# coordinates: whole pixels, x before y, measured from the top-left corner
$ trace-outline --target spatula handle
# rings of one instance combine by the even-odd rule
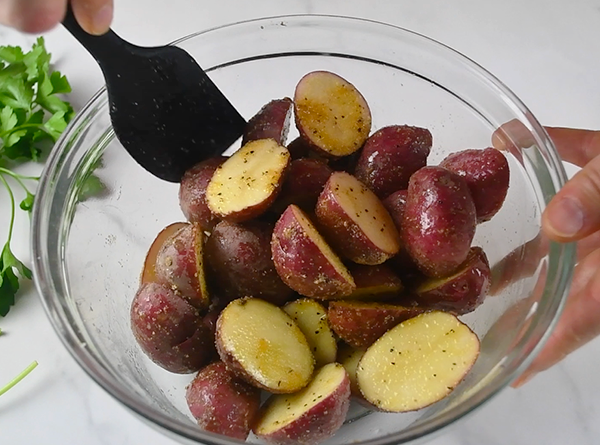
[[[70,5],[68,5],[66,14],[62,24],[88,51],[94,57],[101,67],[108,65],[113,61],[117,61],[123,57],[131,54],[131,50],[135,47],[122,39],[111,30],[104,34],[99,36],[89,34],[80,26],[75,17]]]

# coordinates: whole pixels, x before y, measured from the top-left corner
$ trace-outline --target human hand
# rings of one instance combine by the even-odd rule
[[[600,334],[600,131],[581,130],[561,128],[546,128],[562,159],[583,168],[556,194],[542,216],[542,230],[547,237],[558,242],[577,242],[577,262],[569,295],[563,312],[556,327],[542,351],[522,376],[513,383],[513,387],[519,387],[531,379],[538,373],[549,368]],[[495,145],[499,148],[503,148],[500,140],[496,138]]]
[[[0,23],[28,33],[41,33],[51,29],[62,21],[64,17],[68,0],[0,0]],[[113,12],[113,0],[70,0],[71,7],[77,20],[85,31],[91,34],[98,35],[105,33],[108,29],[112,20]]]

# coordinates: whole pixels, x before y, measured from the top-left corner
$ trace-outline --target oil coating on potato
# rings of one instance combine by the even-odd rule
[[[464,324],[453,315],[438,311],[433,311],[411,318],[391,329],[372,345],[367,350],[360,360],[357,370],[357,382],[363,396],[380,410],[391,412],[405,412],[424,408],[442,399],[452,392],[468,373],[479,355],[480,345],[477,336]]]
[[[421,168],[427,165],[427,158],[430,152],[433,142],[431,133],[427,129],[403,125],[395,125],[382,128],[369,137],[361,151],[354,173],[357,178],[371,189],[378,197],[382,199],[399,190],[406,189],[411,175]]]
[[[278,305],[284,304],[292,297],[293,291],[283,283],[276,270],[271,255],[271,249],[270,245],[274,224],[262,221],[255,220],[244,223],[235,223],[223,221],[216,225],[207,240],[205,247],[206,262],[210,273],[210,281],[214,288],[219,289],[222,296],[230,301],[241,296],[252,296],[264,299]]]
[[[262,107],[261,110],[248,121],[243,135],[242,146],[251,141],[263,139],[272,139],[281,145],[285,145],[293,110],[293,103],[291,99],[287,98],[273,100]]]
[[[466,260],[455,273],[448,277],[442,278],[431,278],[422,283],[414,290],[420,301],[434,307],[461,315],[475,310],[484,300],[489,290],[491,281],[491,274],[488,260],[483,250],[479,247],[472,247]]]
[[[201,162],[185,172],[180,184],[179,193],[179,201],[181,210],[188,221],[194,223],[198,223],[203,230],[210,231],[220,219],[208,208],[206,201],[206,189],[215,171],[227,158],[223,156],[217,156]]]
[[[166,240],[156,257],[155,272],[159,282],[169,286],[176,294],[188,300],[191,304],[199,309],[207,308],[210,302],[205,279],[204,260],[204,234],[199,224],[187,224]]]
[[[331,363],[318,370],[309,385],[298,393],[289,395],[274,395],[267,401],[253,430],[256,435],[269,444],[284,445],[315,445],[332,436],[343,424],[350,405],[350,380],[343,366],[338,363]]]
[[[156,275],[156,262],[158,254],[167,240],[170,238],[181,229],[188,224],[181,222],[176,222],[164,228],[157,236],[152,243],[145,258],[143,270],[141,275],[140,284],[160,281]]]
[[[456,173],[465,179],[473,198],[479,223],[489,221],[501,208],[508,192],[510,177],[508,161],[503,153],[493,148],[489,148],[482,150],[466,150],[451,154],[441,162],[440,166]]]
[[[247,143],[220,166],[216,170],[208,185],[206,192],[206,201],[210,210],[220,218],[235,222],[242,222],[256,217],[264,213],[275,200],[280,190],[290,162],[290,155],[287,149],[272,139],[262,139]]]
[[[333,73],[324,71],[316,71],[306,74],[297,84],[294,97],[294,106],[296,125],[302,138],[314,149],[326,156],[335,157],[347,156],[360,149],[369,135],[371,126],[371,115],[367,102],[357,89],[348,81]]]
[[[372,344],[391,328],[403,321],[423,313],[426,309],[416,306],[406,306],[395,304],[386,304],[374,302],[348,301],[334,301],[329,304],[328,315],[329,322],[334,332],[344,341],[355,348],[365,348]]]
[[[377,196],[356,178],[345,172],[334,172],[330,177],[318,199],[315,212],[320,227],[326,240],[331,243],[333,249],[348,259],[359,264],[375,265],[382,263],[396,254],[400,248],[400,236],[389,214]]]
[[[141,286],[132,303],[130,312],[131,328],[138,343],[147,356],[158,365],[173,373],[191,373],[196,371],[208,362],[214,355],[214,348],[213,337],[208,329],[203,323],[197,310],[170,289],[157,283],[146,283]]]
[[[290,393],[298,391],[308,384],[314,368],[314,358],[305,336],[293,320],[280,308],[263,300],[255,298],[243,298],[231,302],[221,313],[217,322],[216,343],[219,355],[228,368],[238,376],[254,386],[276,393]]]
[[[347,268],[322,237],[308,217],[300,208],[291,204],[283,213],[277,222],[273,234],[271,245],[272,256],[277,272],[286,284],[301,295],[321,299],[331,299],[342,298],[351,294],[356,288],[354,281]]]
[[[439,278],[450,275],[466,260],[476,229],[476,214],[475,207],[466,182],[462,177],[443,168],[430,166],[419,170],[410,179],[402,227],[402,234],[405,247],[422,272],[429,276]]]
[[[242,440],[247,438],[260,407],[260,390],[238,379],[228,370],[223,362],[217,361],[201,369],[194,379],[186,389],[186,400],[191,413],[197,421],[200,427],[207,431]]]

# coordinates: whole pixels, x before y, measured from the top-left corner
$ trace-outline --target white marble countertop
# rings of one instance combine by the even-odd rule
[[[116,16],[114,27],[122,36],[140,44],[160,44],[192,32],[238,20],[277,14],[316,12],[364,17],[396,24],[440,40],[474,59],[502,80],[524,101],[543,124],[593,128],[600,129],[600,0],[507,0],[495,2],[472,0],[432,0],[416,2],[408,0],[223,0],[219,2],[192,0],[116,0]],[[88,378],[64,349],[45,316],[33,285],[25,282],[16,305],[7,317],[0,320],[0,328],[5,334],[0,339],[0,387],[34,360],[39,362],[38,369],[0,399],[0,442],[4,444],[92,445],[175,444],[141,422]],[[570,356],[561,364],[542,374],[520,390],[507,389],[477,412],[433,440],[433,445],[535,445],[600,445],[600,339]],[[48,49],[53,53],[57,68],[66,73],[74,89],[71,100],[78,110],[102,84],[101,73],[91,58],[64,30],[58,29],[46,35]],[[20,214],[12,248],[18,256],[29,261],[27,217]],[[0,43],[30,46],[34,38],[0,27]],[[8,224],[6,210],[0,213],[0,233],[3,240]],[[0,208],[7,209],[7,196],[0,190]]]

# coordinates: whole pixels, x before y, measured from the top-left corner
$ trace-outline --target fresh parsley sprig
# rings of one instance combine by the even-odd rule
[[[31,272],[12,252],[10,243],[12,238],[16,208],[15,194],[10,184],[18,184],[26,196],[20,201],[20,208],[30,213],[32,209],[35,195],[26,185],[26,181],[36,181],[40,178],[24,176],[13,171],[12,167],[31,161],[38,161],[44,149],[52,145],[64,130],[74,113],[70,104],[58,95],[71,92],[71,88],[66,78],[60,72],[52,70],[50,64],[51,56],[46,50],[43,38],[39,37],[29,52],[25,52],[18,46],[0,46],[0,181],[7,190],[11,206],[8,236],[0,254],[0,316],[6,316],[14,302],[19,286],[19,277],[31,279]]]

